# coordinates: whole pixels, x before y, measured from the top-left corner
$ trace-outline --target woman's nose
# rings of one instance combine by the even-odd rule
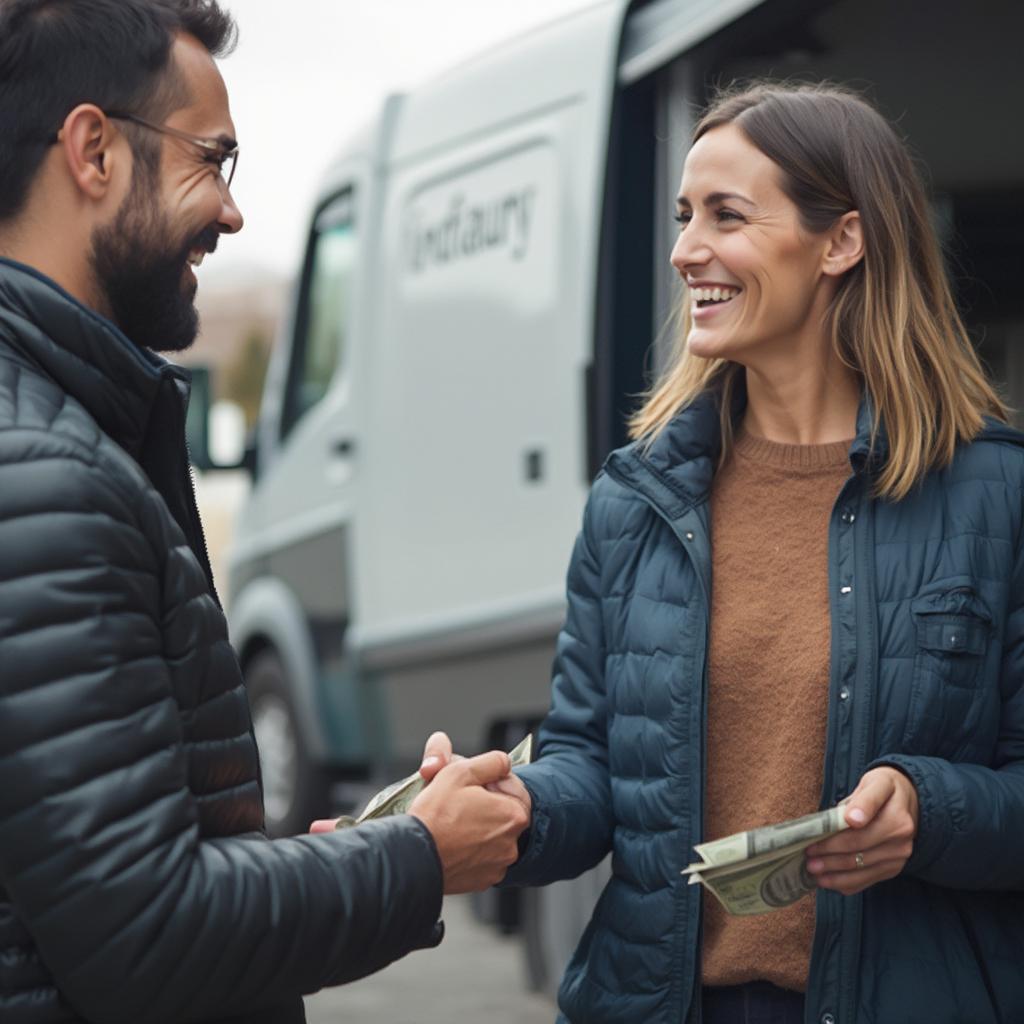
[[[679,234],[673,247],[670,258],[671,263],[678,273],[685,275],[688,268],[706,265],[712,256],[702,232],[691,222]]]

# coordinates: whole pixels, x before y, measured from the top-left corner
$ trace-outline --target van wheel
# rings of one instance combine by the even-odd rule
[[[254,656],[244,672],[261,768],[267,831],[274,837],[305,833],[314,818],[324,816],[328,809],[328,774],[308,757],[306,740],[302,735],[294,710],[285,672],[276,652],[266,649]]]

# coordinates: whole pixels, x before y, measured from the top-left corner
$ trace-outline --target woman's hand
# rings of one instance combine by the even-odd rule
[[[918,825],[918,797],[914,785],[908,777],[897,769],[883,766],[867,772],[849,798],[845,810],[845,818],[851,828],[806,849],[807,868],[819,887],[835,890],[845,895],[855,894],[877,883],[897,876],[903,869],[912,852]]]

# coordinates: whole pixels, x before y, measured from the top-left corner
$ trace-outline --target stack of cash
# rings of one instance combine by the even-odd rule
[[[407,813],[412,803],[426,785],[422,777],[417,771],[403,779],[388,786],[373,797],[358,817],[344,816],[338,819],[336,828],[340,829],[356,826],[366,821],[399,814]],[[532,735],[527,735],[509,754],[512,767],[528,764],[532,757]]]
[[[833,808],[784,822],[733,835],[694,847],[701,861],[689,865],[681,874],[689,875],[689,884],[702,883],[732,915],[750,915],[770,912],[792,904],[813,890],[816,884],[806,870],[804,852],[807,847],[847,828],[844,813],[845,802]]]

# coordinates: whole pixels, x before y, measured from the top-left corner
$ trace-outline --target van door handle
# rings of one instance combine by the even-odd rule
[[[355,443],[352,438],[344,437],[333,439],[330,448],[332,454],[337,457],[347,458],[353,455],[355,448]]]

